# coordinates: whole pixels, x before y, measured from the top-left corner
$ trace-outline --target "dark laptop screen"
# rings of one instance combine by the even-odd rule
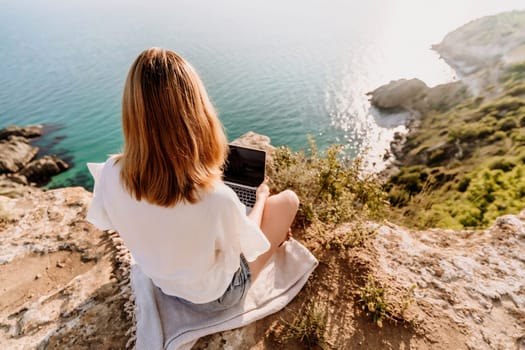
[[[229,145],[230,150],[224,172],[224,180],[235,183],[254,187],[259,186],[264,181],[265,171],[265,157],[266,155],[264,151],[257,150],[231,145]]]

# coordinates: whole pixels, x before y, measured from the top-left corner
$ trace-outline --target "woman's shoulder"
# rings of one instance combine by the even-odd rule
[[[232,195],[235,196],[235,194],[232,189],[228,186],[222,181],[221,182],[220,180],[215,182],[213,188],[210,192],[210,195],[214,198],[223,199],[227,199],[232,198]]]
[[[217,181],[214,185],[213,189],[205,196],[205,200],[209,200],[215,204],[222,205],[235,204],[238,200],[236,195],[234,191],[228,186],[221,181]]]
[[[93,178],[95,183],[103,181],[107,179],[112,174],[118,174],[119,172],[118,159],[118,155],[113,155],[108,157],[108,158],[105,162],[95,163],[86,163],[88,169]]]

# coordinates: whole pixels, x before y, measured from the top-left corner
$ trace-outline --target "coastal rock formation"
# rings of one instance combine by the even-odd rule
[[[42,183],[48,181],[51,176],[58,174],[63,171],[69,168],[68,164],[62,160],[55,156],[50,156],[48,155],[36,160],[34,160],[27,164],[19,173],[20,175],[25,177],[28,181],[36,183]]]
[[[22,137],[28,139],[37,137],[42,136],[43,132],[43,127],[40,125],[32,125],[24,127],[14,126],[9,126],[1,130],[0,131],[0,140],[7,139],[12,136],[17,136]]]
[[[510,215],[500,217],[493,226],[483,232],[443,230],[433,229],[425,231],[415,231],[388,224],[381,227],[373,243],[378,256],[377,275],[395,285],[407,287],[416,286],[412,313],[417,309],[423,313],[419,317],[421,329],[427,328],[429,339],[435,339],[438,344],[442,342],[438,338],[442,333],[434,322],[439,319],[448,319],[459,331],[459,335],[462,344],[452,348],[479,349],[522,349],[525,345],[525,260],[522,256],[525,252],[525,211],[516,216]]]
[[[442,42],[432,47],[445,59],[445,61],[463,76],[471,75],[481,69],[501,64],[502,58],[505,63],[514,63],[524,60],[516,57],[525,47],[525,11],[513,11],[506,13],[477,19],[466,24],[446,35]]]
[[[309,246],[322,263],[298,297],[285,310],[246,327],[205,337],[195,345],[194,349],[216,349],[218,345],[235,349],[276,349],[305,348],[302,343],[287,338],[287,326],[313,301],[327,314],[325,338],[329,348],[378,349],[416,348],[424,349],[517,349],[525,345],[525,259],[525,212],[520,215],[501,217],[494,226],[482,232],[442,230],[414,231],[388,223],[368,223],[367,227],[376,234],[362,245],[353,248]],[[41,191],[16,199],[1,197],[0,240],[0,312],[0,349],[73,348],[124,349],[128,340],[128,332],[134,324],[126,310],[130,295],[126,266],[121,264],[123,255],[114,249],[120,243],[111,233],[101,232],[85,221],[86,209],[92,194],[80,188],[65,188],[45,192]],[[395,319],[386,319],[380,329],[361,309],[358,295],[370,277],[385,290],[385,297],[392,308],[401,310]],[[350,228],[345,224],[333,232],[334,236],[345,234]]]
[[[0,177],[0,196],[4,196],[9,198],[13,198],[20,197],[26,194],[30,193],[34,191],[39,191],[39,189],[35,187],[29,186],[27,179],[23,176],[15,174],[2,174]]]
[[[122,270],[111,234],[97,230],[85,220],[86,208],[92,195],[81,188],[66,188],[47,192],[35,189],[28,195],[13,200],[0,195],[0,281],[0,349],[123,349],[129,337],[125,334],[132,326],[126,310],[126,303],[129,299],[127,292],[126,271]]]
[[[233,144],[251,148],[260,149],[265,151],[270,155],[275,148],[275,147],[271,145],[269,137],[264,135],[259,134],[250,131],[231,142]]]
[[[493,86],[497,88],[501,71],[511,65],[525,60],[525,11],[513,11],[492,16],[484,17],[470,22],[446,35],[442,42],[433,47],[449,65],[457,71],[462,79],[469,87],[474,95],[481,93],[485,88]],[[493,92],[501,92],[501,89],[497,89]]]
[[[39,148],[29,144],[32,138],[41,136],[44,128],[40,125],[22,127],[14,126],[10,126],[0,130],[0,195],[12,197],[22,196],[30,190],[25,185],[42,185],[49,181],[52,176],[64,171],[70,167],[67,163],[55,156],[45,156],[39,159],[34,159],[39,152]]]
[[[400,79],[386,84],[367,94],[371,96],[370,100],[373,105],[379,108],[389,110],[406,109],[411,109],[414,100],[421,98],[429,89],[427,85],[422,81],[418,79]]]
[[[0,141],[0,174],[5,173],[15,173],[20,170],[35,157],[38,152],[38,147],[34,147],[17,137],[13,139],[5,140]]]
[[[417,119],[423,114],[431,110],[442,110],[456,104],[464,99],[467,95],[466,86],[460,81],[442,84],[430,88],[422,81],[418,79],[400,79],[379,87],[371,92],[367,93],[370,97],[370,101],[373,106],[386,111],[395,111],[402,110],[410,112],[412,119]]]

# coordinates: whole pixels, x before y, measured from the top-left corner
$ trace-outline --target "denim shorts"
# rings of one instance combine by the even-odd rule
[[[243,255],[241,253],[240,260],[240,268],[235,273],[231,282],[222,296],[215,300],[204,304],[196,304],[186,300],[179,298],[183,303],[189,305],[193,309],[199,312],[211,312],[224,310],[234,306],[242,301],[246,295],[251,283],[251,273],[249,269],[248,263]]]

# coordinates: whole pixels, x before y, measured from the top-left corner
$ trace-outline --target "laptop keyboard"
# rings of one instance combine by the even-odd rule
[[[243,204],[244,204],[248,207],[253,207],[255,203],[256,197],[256,191],[253,189],[249,189],[230,183],[228,183],[228,187],[229,185],[234,191],[237,195]]]

